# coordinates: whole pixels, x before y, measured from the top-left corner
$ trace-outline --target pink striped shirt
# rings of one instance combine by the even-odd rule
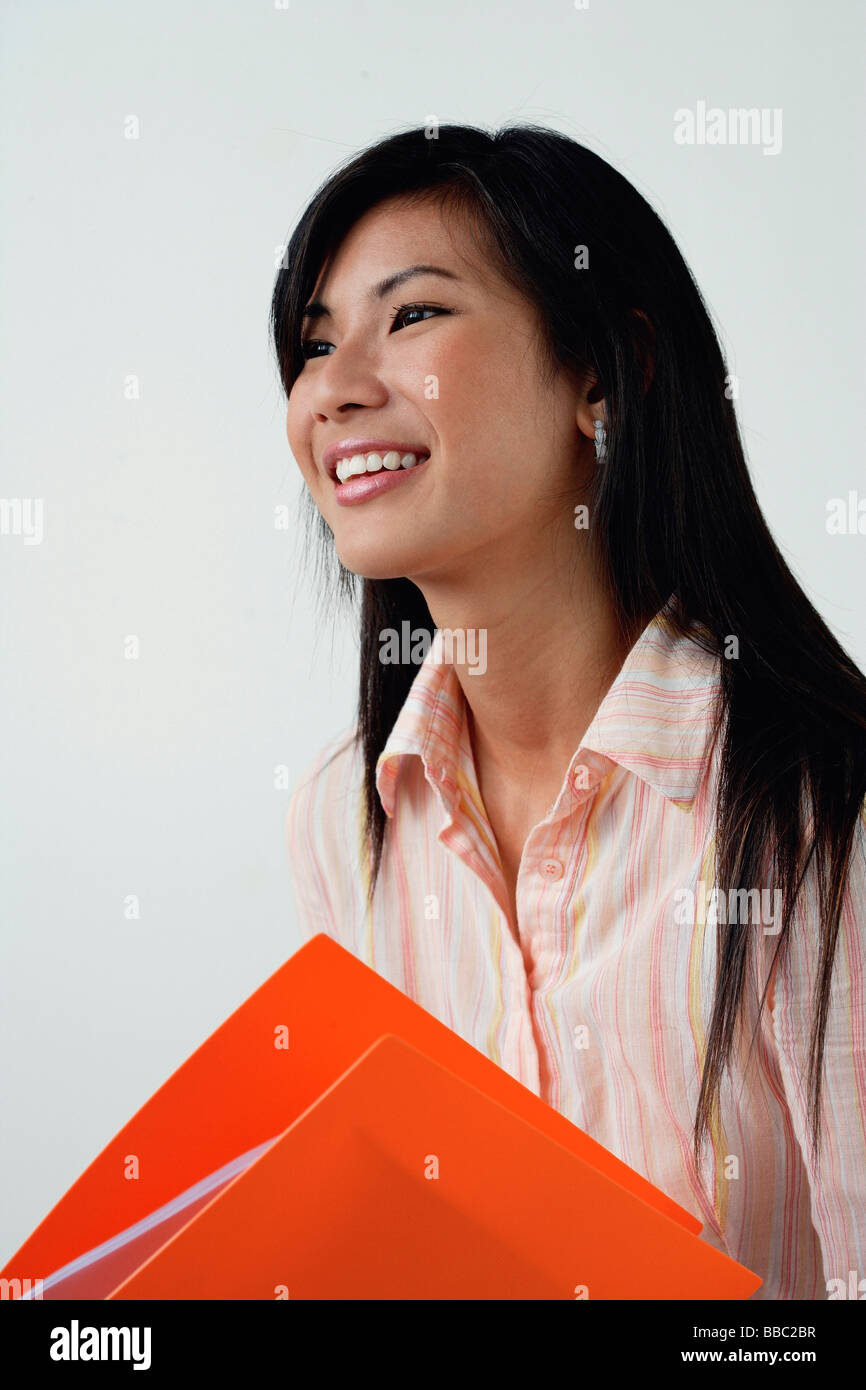
[[[636,641],[576,750],[554,804],[525,842],[516,887],[518,933],[511,928],[495,841],[478,789],[461,688],[452,667],[427,654],[377,764],[377,787],[389,821],[373,910],[365,904],[367,872],[362,833],[362,757],[353,729],[328,742],[294,789],[285,826],[302,938],[324,931],[687,1209],[704,1224],[703,1238],[757,1272],[764,1282],[755,1299],[825,1299],[830,1279],[866,1281],[866,988],[863,929],[866,901],[866,816],[861,813],[843,911],[826,1039],[822,1149],[812,1162],[806,1108],[811,1000],[820,944],[813,892],[800,901],[788,962],[775,974],[772,1009],[765,1009],[749,1069],[743,1043],[722,1086],[720,1117],[698,1169],[692,1157],[692,1133],[714,985],[716,938],[712,816],[719,761],[708,745],[720,662],[674,632],[662,609]],[[772,893],[750,909],[764,975],[776,940]]]

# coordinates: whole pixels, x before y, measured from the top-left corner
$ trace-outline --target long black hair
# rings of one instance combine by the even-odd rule
[[[282,382],[287,395],[302,367],[301,314],[325,262],[360,215],[387,198],[434,199],[470,215],[501,274],[538,308],[545,330],[545,360],[595,377],[605,402],[608,454],[593,483],[589,538],[618,615],[622,635],[631,643],[672,594],[674,627],[720,658],[721,683],[712,741],[720,756],[716,811],[716,880],[730,892],[767,882],[767,868],[782,892],[782,922],[758,1003],[759,1019],[774,966],[788,950],[794,906],[810,868],[817,874],[820,951],[810,1043],[809,1107],[814,1150],[818,1150],[825,1028],[843,897],[858,819],[866,797],[866,680],[814,608],[784,560],[764,520],[746,466],[725,363],[707,308],[675,241],[648,202],[605,160],[561,133],[525,123],[494,132],[456,124],[398,132],[350,158],[320,186],[293,232],[272,294],[271,327]],[[418,586],[400,578],[362,581],[359,720],[372,900],[385,840],[386,818],[375,787],[375,765],[416,675],[414,666],[379,661],[380,632],[406,621],[433,636],[436,628]],[[694,1130],[696,1156],[709,1129],[756,974],[753,924],[719,925],[717,977]],[[337,561],[337,591],[356,599],[356,578]],[[333,533],[319,516],[320,536],[327,544]]]

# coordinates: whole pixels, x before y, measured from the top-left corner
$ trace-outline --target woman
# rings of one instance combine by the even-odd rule
[[[602,159],[559,133],[528,125],[486,132],[455,126],[403,132],[360,153],[321,186],[295,229],[274,289],[271,326],[288,403],[287,433],[345,597],[362,588],[359,724],[327,745],[294,790],[286,826],[303,933],[325,931],[701,1219],[705,1238],[762,1276],[758,1299],[822,1299],[853,1270],[866,1280],[866,1086],[864,938],[866,875],[866,683],[795,581],[768,531],[748,476],[721,351],[701,297],[671,236],[645,200]]]

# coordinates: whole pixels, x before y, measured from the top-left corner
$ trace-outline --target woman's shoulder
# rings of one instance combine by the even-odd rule
[[[336,734],[321,747],[305,766],[294,786],[292,795],[301,793],[312,784],[321,781],[322,777],[346,775],[356,762],[360,749],[357,725],[353,725]]]
[[[285,819],[285,844],[293,883],[297,918],[303,940],[322,931],[345,944],[358,911],[358,885],[362,880],[360,852],[363,805],[363,751],[355,727],[333,737],[321,748],[303,770],[292,791]]]
[[[853,826],[845,870],[840,880],[838,903],[838,934],[834,934],[832,1007],[847,1002],[861,1011],[863,991],[866,986],[866,803],[864,799]],[[815,990],[823,968],[823,946],[831,903],[825,879],[822,885],[817,856],[813,854],[804,873],[791,916],[791,929],[779,962],[778,972],[772,971],[797,998],[804,1017],[811,1011]],[[774,965],[778,939],[772,932],[762,941],[770,960]]]
[[[356,820],[358,801],[363,779],[363,760],[357,726],[353,725],[337,734],[325,743],[303,769],[292,788],[287,815],[287,828],[290,838],[296,841],[319,842],[324,838],[339,840],[346,826]]]

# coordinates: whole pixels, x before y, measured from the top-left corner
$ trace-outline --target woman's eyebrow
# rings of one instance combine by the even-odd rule
[[[368,293],[368,298],[374,301],[382,298],[411,278],[420,275],[436,275],[460,282],[462,277],[447,269],[429,264],[415,264],[398,271],[372,286]],[[324,302],[316,300],[309,303],[302,311],[302,319],[308,319],[331,316],[331,310]]]

